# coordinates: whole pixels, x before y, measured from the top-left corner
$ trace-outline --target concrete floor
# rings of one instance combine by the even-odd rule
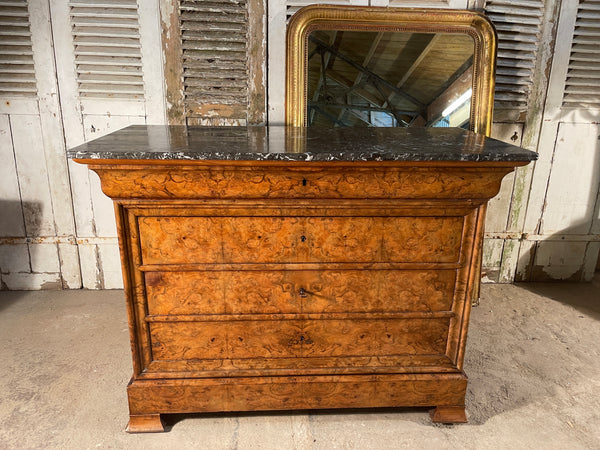
[[[468,425],[432,425],[425,410],[413,409],[364,411],[278,413],[177,416],[165,416],[170,432],[160,434],[130,435],[124,432],[128,414],[125,389],[131,370],[123,291],[68,291],[0,292],[0,449],[52,448],[69,449],[101,448],[134,449],[353,449],[446,448],[487,449],[600,449],[600,280],[598,276],[593,284],[549,284],[483,285],[481,305],[473,310],[465,367],[470,379],[467,399]]]

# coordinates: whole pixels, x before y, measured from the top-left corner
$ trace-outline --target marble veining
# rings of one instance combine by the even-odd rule
[[[68,157],[75,159],[190,160],[284,161],[468,161],[529,161],[537,159],[536,153],[490,138],[457,128],[301,128],[277,126],[263,127],[199,127],[134,125],[104,136],[69,150]]]

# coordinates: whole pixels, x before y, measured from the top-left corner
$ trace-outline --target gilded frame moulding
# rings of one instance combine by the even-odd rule
[[[365,7],[330,5],[310,5],[299,10],[290,20],[287,31],[286,78],[286,124],[293,126],[305,126],[307,98],[306,74],[308,63],[308,37],[314,30],[335,30],[350,31],[445,33],[465,34],[471,36],[474,42],[473,71],[473,89],[470,128],[474,132],[489,136],[492,122],[497,42],[496,32],[490,20],[484,15],[478,12],[466,10],[420,9],[378,7]]]

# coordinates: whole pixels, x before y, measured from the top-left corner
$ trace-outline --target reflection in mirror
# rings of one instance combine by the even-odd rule
[[[312,126],[435,127],[470,127],[474,45],[473,37],[465,34],[401,32],[386,32],[327,30],[315,30],[308,36],[307,123]]]

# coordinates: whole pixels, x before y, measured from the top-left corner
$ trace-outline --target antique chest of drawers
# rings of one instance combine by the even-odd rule
[[[487,200],[497,193],[503,176],[532,159],[535,154],[462,130],[239,128],[190,128],[132,126],[72,150],[69,155],[99,174],[103,190],[115,203],[132,349],[134,373],[128,388],[130,414],[129,431],[162,431],[161,413],[411,406],[431,407],[434,422],[466,422],[464,403],[467,380],[462,368],[472,296],[479,279],[483,219]]]

